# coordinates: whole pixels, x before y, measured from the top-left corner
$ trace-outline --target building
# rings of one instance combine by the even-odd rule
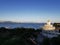
[[[46,24],[42,27],[43,31],[42,29],[42,35],[49,38],[58,37],[56,36],[60,35],[59,30],[56,30],[56,29],[51,23],[49,19]]]
[[[56,36],[60,35],[59,30],[56,30],[56,27],[52,24],[50,20],[48,20],[46,24],[42,27],[42,33],[41,31],[37,38],[37,40],[38,44],[42,44],[42,43],[45,37],[46,39],[46,37],[49,38],[58,37]]]

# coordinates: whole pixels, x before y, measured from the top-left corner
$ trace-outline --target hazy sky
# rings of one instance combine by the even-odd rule
[[[45,22],[49,19],[54,22],[60,22],[60,0],[0,0],[0,20],[9,21],[22,22]]]

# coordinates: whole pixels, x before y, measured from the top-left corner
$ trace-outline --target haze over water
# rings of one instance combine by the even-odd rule
[[[44,24],[45,23],[0,23],[0,27],[4,27],[11,28],[32,28],[37,29],[41,28]]]

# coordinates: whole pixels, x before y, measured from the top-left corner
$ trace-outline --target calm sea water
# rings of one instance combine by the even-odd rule
[[[43,23],[0,23],[0,27],[6,27],[15,28],[19,27],[22,28],[20,27],[29,28],[35,28],[36,29],[40,28],[45,24]]]

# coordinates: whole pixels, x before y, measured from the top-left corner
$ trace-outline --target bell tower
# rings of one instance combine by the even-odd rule
[[[49,19],[47,22],[47,25],[51,25],[51,21]]]

